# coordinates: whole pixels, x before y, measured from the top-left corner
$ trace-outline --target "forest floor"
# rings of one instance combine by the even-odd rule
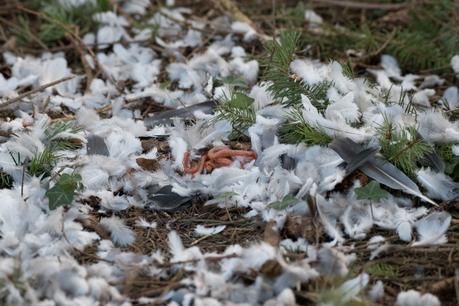
[[[28,258],[25,250],[35,250],[33,246],[23,246],[21,252],[8,252],[6,227],[0,227],[1,260],[14,258],[20,262],[18,279],[0,269],[0,304],[16,305],[52,300],[57,305],[73,305],[81,295],[116,306],[124,303],[154,305],[192,304],[185,296],[190,295],[197,305],[217,305],[204,298],[213,298],[225,305],[247,304],[288,305],[289,298],[277,293],[252,299],[232,296],[242,288],[262,292],[265,285],[276,287],[281,276],[286,278],[296,303],[302,305],[436,305],[425,297],[423,304],[402,303],[399,292],[414,290],[435,295],[443,305],[457,305],[459,301],[459,198],[437,199],[438,208],[409,197],[415,205],[406,212],[427,206],[428,213],[445,212],[450,216],[446,243],[416,246],[400,238],[399,229],[371,226],[365,230],[365,238],[344,234],[345,239],[332,247],[331,256],[346,267],[346,273],[322,273],[330,262],[317,255],[333,238],[318,216],[316,199],[303,197],[309,212],[290,210],[281,217],[268,211],[260,212],[259,204],[238,205],[236,199],[243,190],[217,192],[218,185],[192,185],[207,184],[204,177],[231,181],[233,172],[219,178],[216,173],[187,178],[182,185],[193,191],[200,190],[200,196],[193,195],[185,208],[174,210],[151,209],[136,203],[149,198],[143,190],[150,184],[163,184],[168,174],[180,181],[184,169],[174,164],[181,147],[171,140],[187,129],[168,130],[154,125],[144,129],[135,125],[164,111],[190,105],[212,97],[219,83],[239,84],[240,80],[218,75],[211,85],[203,83],[199,90],[182,89],[196,80],[191,71],[207,64],[194,59],[214,46],[225,48],[224,39],[228,33],[244,53],[243,64],[253,61],[263,63],[252,80],[249,67],[230,62],[242,76],[243,89],[263,80],[271,64],[265,43],[285,31],[301,33],[295,55],[299,58],[311,58],[322,63],[338,62],[350,79],[364,78],[382,87],[373,71],[381,68],[381,55],[388,54],[394,57],[403,73],[400,80],[413,73],[418,81],[409,96],[428,88],[427,102],[442,106],[447,89],[458,85],[458,72],[451,68],[451,58],[459,52],[459,9],[455,1],[338,1],[330,0],[296,1],[255,0],[251,1],[177,1],[170,7],[159,1],[86,1],[93,4],[70,10],[59,8],[58,1],[26,1],[4,0],[0,12],[0,93],[0,144],[4,154],[0,159],[0,185],[5,201],[27,201],[40,193],[41,201],[33,202],[48,219],[56,211],[42,208],[53,200],[43,196],[62,173],[82,175],[74,180],[70,203],[56,202],[63,224],[81,224],[81,231],[98,234],[94,241],[74,245],[68,231],[56,238],[69,243],[54,255],[45,250],[46,240],[37,242],[37,255],[67,257],[88,282],[88,293],[75,294],[76,283],[60,288],[57,274],[28,273],[26,262],[32,265],[36,257]],[[83,129],[61,130],[77,136],[69,137],[75,153],[50,160],[35,154],[7,169],[5,156],[29,152],[23,134],[38,130],[39,114],[47,114],[47,125],[76,122]],[[225,265],[235,264],[232,257],[257,256],[259,243],[265,243],[277,251],[261,264],[253,263],[233,271],[227,283],[216,283],[234,293],[220,293],[211,286],[213,274],[227,273]],[[335,192],[345,194],[353,192],[355,180],[364,185],[372,178],[357,170],[321,194],[328,199]],[[96,295],[89,279],[95,265],[102,262],[116,267],[107,278],[106,294]],[[104,138],[108,149],[107,159],[100,162],[85,152],[88,134],[98,134]],[[117,240],[115,226],[100,221],[118,217],[127,230],[134,238],[132,242],[101,246],[100,241]],[[231,139],[215,138],[214,143],[249,152],[252,138],[247,133]],[[342,285],[363,275],[370,276],[363,286],[347,298],[341,290],[353,293],[353,288]],[[79,109],[84,106],[98,114],[101,126],[86,122]],[[444,159],[453,182],[457,184],[459,158]],[[369,245],[368,238],[384,236],[379,255],[369,261],[374,251]],[[65,80],[52,90],[46,83],[66,77],[70,72],[78,83],[66,87]],[[105,184],[84,176],[100,166],[107,175]],[[65,293],[65,299],[52,294],[38,284],[43,279]],[[458,109],[441,108],[457,131]],[[321,272],[314,277],[295,272],[302,264]],[[384,284],[383,296],[371,297],[370,289],[379,281]],[[194,69],[182,68],[176,77],[170,65],[176,62],[191,64]],[[106,11],[114,12],[117,17],[105,16],[96,22],[92,15]],[[232,21],[241,21],[253,31],[229,27]],[[196,231],[200,224],[208,229],[224,228],[217,233]],[[289,249],[295,242],[303,241],[307,248]],[[178,235],[182,248],[175,246],[171,231]],[[0,221],[4,221],[9,205],[0,210]],[[98,32],[102,26],[107,27],[108,39]],[[125,124],[111,118],[134,118]],[[351,128],[360,129],[365,123],[357,121]],[[414,232],[419,216],[410,221]],[[127,139],[116,143],[116,133]],[[227,250],[234,245],[241,246],[233,253]],[[169,140],[158,136],[162,133],[172,135]],[[247,173],[256,167],[248,161]],[[128,49],[134,45],[150,51]],[[122,149],[136,147],[123,156]],[[45,147],[52,141],[40,138]],[[210,144],[195,151],[206,152]],[[276,194],[278,203],[287,199]],[[62,187],[62,198],[70,194]],[[217,205],[203,205],[217,199]],[[209,95],[205,86],[214,86]],[[98,45],[94,38],[107,41]],[[86,300],[80,305],[95,305]],[[36,228],[34,235],[46,230]],[[243,39],[249,33],[256,38]],[[115,50],[115,43],[125,48]],[[400,197],[400,190],[390,196]],[[18,229],[15,238],[22,240]],[[115,287],[119,295],[108,290]],[[274,201],[270,196],[263,204]],[[90,187],[94,183],[105,188]]]

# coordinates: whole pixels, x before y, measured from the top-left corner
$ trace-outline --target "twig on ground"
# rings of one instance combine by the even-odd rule
[[[55,81],[44,84],[37,88],[24,93],[19,95],[16,97],[8,100],[3,103],[0,104],[0,109],[20,101],[25,98],[29,96],[42,91],[47,88],[51,87],[60,83],[73,79],[76,76],[68,76]]]
[[[432,284],[431,283],[430,289],[434,293],[442,291],[451,287],[454,285],[456,279],[456,275],[452,277],[446,278]]]
[[[372,3],[352,1],[334,0],[313,0],[313,2],[329,6],[331,5],[341,7],[352,9],[366,9],[370,10],[374,9],[385,10],[398,10],[406,7],[408,3],[398,3],[394,4],[386,3]]]
[[[69,121],[77,119],[75,115],[69,115],[64,117],[52,119],[51,122],[64,121]],[[97,114],[98,113],[102,113],[106,111],[108,111],[112,109],[112,104],[110,103],[100,108],[95,110]]]
[[[210,235],[206,235],[195,240],[189,245],[190,247],[196,245],[202,241],[212,236],[212,234],[208,234]]]
[[[91,83],[94,78],[91,67],[86,57],[85,50],[84,52],[85,47],[82,43],[81,39],[76,39],[72,36],[74,35],[66,34],[66,36],[72,43],[72,44],[79,54],[80,56],[81,63],[83,67],[86,77],[86,85],[85,92],[88,92],[90,88]],[[75,36],[79,37],[78,32],[78,28],[75,34]]]
[[[186,260],[181,261],[177,261],[160,264],[158,264],[158,267],[163,268],[168,268],[174,265],[185,264],[190,263],[194,263],[198,262],[202,260],[217,261],[225,259],[234,258],[240,257],[239,256],[239,255],[232,253],[234,254],[223,255],[219,256],[219,255],[210,256],[206,256],[202,258]]]

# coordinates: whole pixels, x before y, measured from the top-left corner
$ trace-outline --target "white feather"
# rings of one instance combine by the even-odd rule
[[[169,144],[171,148],[172,155],[174,159],[174,165],[176,168],[183,169],[183,160],[185,152],[188,150],[188,145],[186,141],[182,138],[178,137],[174,137],[169,140]]]
[[[330,104],[327,108],[325,114],[326,118],[331,120],[338,121],[344,121],[349,123],[356,122],[360,118],[361,114],[359,111],[358,107],[354,102],[354,92],[350,92],[344,96],[334,103]]]
[[[459,98],[458,87],[454,86],[450,87],[448,87],[445,91],[443,95],[443,103],[447,105],[444,105],[449,107],[449,109],[453,110],[459,107]]]
[[[244,36],[244,41],[249,41],[253,40],[256,36],[256,31],[248,24],[244,22],[236,21],[234,22],[233,22],[231,26],[231,30],[236,33],[243,34]]]
[[[459,54],[455,55],[451,58],[450,63],[452,68],[455,73],[459,75]]]
[[[428,293],[422,295],[418,291],[414,290],[409,290],[407,291],[403,291],[398,294],[395,304],[397,306],[440,306],[441,304],[437,297],[434,296]]]
[[[156,229],[157,227],[157,222],[149,222],[142,217],[138,217],[140,218],[136,220],[135,224],[138,228],[139,227],[150,229]]]
[[[135,233],[128,227],[124,223],[119,217],[113,216],[109,218],[102,218],[99,223],[111,234],[111,238],[115,244],[122,246],[126,246],[132,244],[135,240]]]
[[[459,140],[459,127],[457,123],[453,123],[446,119],[444,115],[439,112],[430,111],[426,112],[423,112],[418,115],[418,125],[419,123],[418,132],[427,142],[441,143],[458,142]]]
[[[204,236],[215,235],[223,231],[226,227],[225,225],[216,226],[212,227],[206,227],[202,225],[197,225],[194,231],[196,235],[200,236]]]
[[[305,11],[305,19],[308,23],[312,24],[319,25],[323,23],[323,21],[322,17],[315,12],[315,11],[308,9],[306,10]]]
[[[257,80],[259,68],[259,63],[255,60],[253,60],[245,62],[244,61],[241,57],[237,57],[229,62],[230,68],[233,71],[237,74],[242,76],[245,81],[249,84],[253,84]]]
[[[381,65],[386,72],[387,72],[389,76],[401,76],[401,70],[396,59],[392,56],[385,54],[381,56]]]
[[[369,275],[365,273],[363,273],[358,276],[354,278],[347,281],[340,286],[338,290],[340,291],[341,295],[341,301],[345,303],[351,300],[355,297],[368,285],[369,279]]]
[[[316,84],[324,80],[323,79],[323,78],[317,70],[316,67],[312,61],[308,60],[303,60],[297,59],[290,63],[290,67],[292,70],[292,72],[299,76],[306,83],[312,85]]]
[[[421,184],[427,191],[427,196],[436,199],[440,199],[444,201],[451,200],[459,196],[459,183],[455,183],[451,178],[447,176],[443,173],[433,171],[429,168],[424,168],[417,171],[417,179]]]
[[[366,233],[372,228],[373,224],[370,208],[366,205],[362,207],[358,207],[357,205],[349,205],[345,210],[343,214],[340,219],[344,226],[346,232],[351,238],[358,239],[362,239],[366,237]]]
[[[80,275],[76,273],[69,270],[64,270],[59,272],[56,279],[58,282],[61,289],[65,292],[71,296],[82,296],[88,294],[89,288],[87,281]]]
[[[376,302],[380,301],[384,296],[384,285],[382,281],[380,280],[378,280],[372,287],[368,294],[369,294],[369,299],[370,297],[371,301]]]
[[[448,242],[445,234],[449,227],[451,220],[451,215],[444,211],[442,212],[434,212],[428,215],[420,220],[416,222],[416,229],[420,239],[413,243],[413,246],[429,245],[436,244],[442,244]]]

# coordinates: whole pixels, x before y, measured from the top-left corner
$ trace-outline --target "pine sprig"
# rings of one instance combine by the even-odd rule
[[[27,8],[41,13],[40,19],[36,27],[31,27],[33,19],[29,20],[28,15],[19,16],[20,21],[19,26],[13,29],[20,43],[26,45],[33,41],[42,47],[46,47],[47,43],[54,43],[64,38],[69,28],[78,28],[80,36],[96,28],[97,22],[92,18],[95,13],[110,11],[110,4],[109,0],[100,0],[90,1],[77,5],[57,0],[29,0],[24,3]]]
[[[388,52],[396,57],[405,67],[413,69],[449,69],[448,64],[451,57],[456,54],[459,47],[459,34],[457,31],[457,21],[455,18],[455,8],[457,11],[457,3],[453,0],[437,0],[435,1],[424,1],[410,10],[410,21],[404,28],[399,31],[393,40],[388,46]]]
[[[27,167],[27,173],[32,176],[37,176],[37,177],[41,176],[46,177],[51,175],[51,172],[58,160],[58,155],[54,151],[49,148],[45,148],[44,150],[40,152],[35,154],[30,161]]]
[[[327,104],[326,93],[331,84],[328,82],[322,82],[313,85],[307,84],[297,78],[290,70],[290,64],[294,59],[300,37],[299,33],[289,31],[281,33],[279,41],[274,40],[266,43],[265,48],[269,55],[266,59],[264,65],[266,68],[265,79],[271,82],[268,88],[274,99],[287,106],[297,106],[301,105],[301,95],[307,96],[311,102],[319,111],[324,110]]]
[[[60,158],[59,151],[64,150],[69,150],[77,148],[77,145],[70,139],[65,139],[57,137],[59,133],[63,133],[64,132],[73,134],[78,132],[81,129],[72,122],[58,122],[46,128],[45,133],[46,138],[44,141],[45,149],[33,156],[27,166],[27,174],[34,176],[41,176],[46,177],[51,175],[51,171],[55,166]]]
[[[256,113],[253,104],[254,100],[243,93],[238,91],[232,91],[229,97],[226,97],[220,102],[216,112],[215,120],[225,120],[229,121],[231,125],[233,130],[229,138],[236,139],[248,134],[247,133],[248,128],[254,124],[256,120]]]
[[[292,144],[303,143],[313,145],[326,145],[332,141],[332,138],[322,130],[318,128],[311,126],[304,118],[302,114],[301,109],[295,108],[288,114],[287,122],[282,125],[279,130],[279,134],[282,141],[288,143],[294,143]]]
[[[399,129],[392,123],[386,120],[378,129],[379,142],[381,146],[381,152],[383,156],[397,167],[409,175],[413,175],[417,167],[417,163],[428,153],[432,152],[434,148],[418,137],[416,129],[417,128],[411,127]]]
[[[55,151],[60,150],[69,150],[74,149],[78,147],[78,145],[70,139],[64,138],[60,138],[57,136],[61,133],[68,133],[73,134],[77,133],[82,130],[75,123],[70,121],[68,122],[63,121],[59,121],[50,126],[45,130],[46,140],[46,145],[51,148]]]

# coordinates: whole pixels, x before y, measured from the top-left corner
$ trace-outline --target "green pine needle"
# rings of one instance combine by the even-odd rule
[[[287,122],[282,125],[279,130],[280,137],[283,142],[295,144],[299,143],[303,143],[313,145],[326,145],[332,141],[332,137],[331,137],[319,128],[311,126],[304,118],[300,109],[294,108],[288,116]]]
[[[92,18],[95,13],[107,11],[111,8],[109,0],[104,0],[88,1],[84,4],[75,6],[68,4],[64,4],[58,0],[48,0],[42,1],[36,0],[26,1],[27,7],[40,12],[46,17],[40,18],[40,22],[37,28],[38,32],[35,39],[40,45],[56,42],[64,38],[69,28],[71,29],[78,28],[80,36],[96,28],[97,22]],[[30,37],[35,37],[31,32],[30,28],[24,26],[29,23],[28,19],[20,17],[23,24],[20,29],[16,30],[20,43],[26,44],[31,42]]]
[[[453,0],[437,0],[433,1],[424,1],[419,5],[413,7],[410,11],[410,19],[407,25],[397,33],[395,37],[388,46],[388,52],[396,57],[404,67],[417,70],[430,69],[450,69],[448,64],[451,57],[456,54],[459,47],[459,34],[457,30],[457,21],[455,18],[455,10],[457,10],[457,3]]]
[[[386,277],[395,277],[399,274],[399,270],[397,266],[392,264],[380,262],[381,263],[375,263],[370,265],[366,270],[367,273],[374,277],[381,277],[379,278]]]
[[[45,148],[44,150],[34,155],[28,164],[27,169],[27,173],[30,175],[40,177],[40,176],[47,177],[51,175],[51,172],[57,163],[60,157],[58,151],[65,150],[71,150],[77,148],[77,145],[69,139],[63,139],[55,137],[61,132],[76,133],[81,129],[72,122],[58,122],[49,126],[45,131],[46,139],[44,140]]]
[[[421,160],[426,154],[433,151],[433,147],[423,141],[417,134],[416,128],[410,127],[399,130],[395,125],[387,120],[385,121],[379,129],[378,127],[378,132],[379,142],[381,146],[381,152],[383,156],[397,167],[409,175],[413,175],[417,167],[417,162]]]
[[[298,32],[287,31],[280,34],[279,41],[274,40],[266,43],[265,48],[269,54],[266,58],[264,64],[266,68],[265,79],[270,81],[268,88],[275,100],[287,106],[297,106],[301,105],[301,95],[305,95],[310,99],[311,103],[321,111],[325,109],[328,102],[326,98],[327,91],[331,84],[328,82],[323,82],[313,85],[307,84],[295,77],[290,70],[290,63],[295,59],[295,55],[300,37]]]
[[[217,121],[221,120],[225,120],[229,121],[231,125],[233,130],[230,136],[231,139],[235,139],[240,138],[247,134],[248,128],[254,124],[256,120],[256,113],[253,104],[254,100],[243,93],[238,91],[233,91],[230,95],[230,97],[226,97],[220,102],[218,107],[216,111],[216,115],[215,120]]]
[[[34,155],[27,167],[27,173],[32,176],[41,177],[39,176],[47,177],[51,175],[52,170],[57,163],[58,157],[53,150],[47,148],[42,151]]]
[[[47,146],[51,148],[55,151],[60,150],[70,150],[75,149],[79,146],[74,143],[69,139],[56,138],[59,133],[66,132],[74,134],[82,130],[81,128],[75,125],[75,123],[71,121],[67,122],[63,121],[59,121],[48,127],[45,131]]]
[[[11,176],[8,174],[0,170],[0,189],[8,189],[12,188],[13,184],[13,180]]]

